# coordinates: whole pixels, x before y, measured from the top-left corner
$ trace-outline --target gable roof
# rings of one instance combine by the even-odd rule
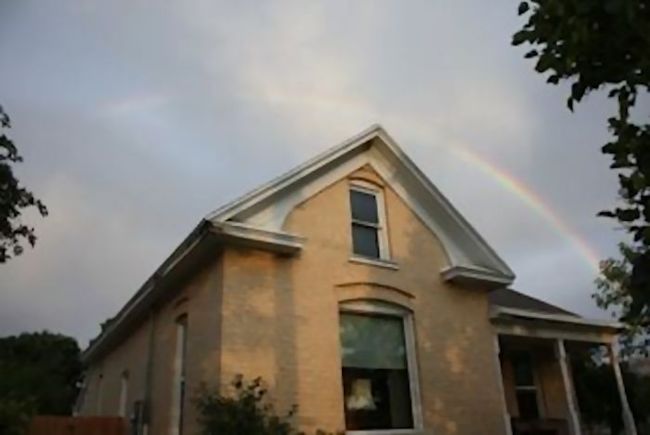
[[[205,219],[214,223],[236,222],[240,224],[273,232],[282,232],[284,221],[293,208],[304,200],[363,166],[368,164],[379,174],[441,241],[449,260],[450,266],[440,272],[445,280],[462,283],[473,282],[492,288],[507,286],[514,280],[515,275],[508,266],[403,151],[392,137],[379,125],[374,125],[279,177],[222,207],[209,214]]]
[[[283,230],[284,219],[297,204],[365,165],[369,165],[379,174],[441,241],[451,265],[439,272],[445,280],[461,284],[469,283],[480,288],[496,288],[509,285],[514,279],[514,273],[401,149],[380,125],[373,126],[266,184],[207,215],[157,269],[117,314],[106,328],[83,353],[83,359],[87,362],[95,358],[115,343],[170,289],[174,287],[173,283],[190,273],[199,261],[221,246],[233,244],[292,255],[301,250],[305,241],[300,235],[290,234]]]

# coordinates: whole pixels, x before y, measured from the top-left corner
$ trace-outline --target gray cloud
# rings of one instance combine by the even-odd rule
[[[2,4],[0,15],[0,78],[5,86],[2,102],[15,120],[12,135],[26,159],[19,176],[51,206],[52,217],[35,221],[40,237],[37,248],[1,267],[0,333],[47,328],[73,334],[84,342],[98,332],[98,323],[113,314],[205,213],[374,122],[382,122],[447,196],[486,237],[519,274],[517,288],[588,315],[601,315],[589,300],[594,273],[575,240],[580,238],[599,256],[611,255],[621,234],[612,230],[613,223],[597,219],[594,213],[614,202],[615,180],[597,146],[608,138],[604,123],[611,109],[603,98],[593,97],[573,115],[564,108],[565,89],[548,87],[508,39],[520,24],[513,4],[407,2],[193,2],[173,3],[123,2],[45,3],[24,1]],[[538,196],[561,223],[561,227],[501,180],[462,156],[464,150],[479,156]]]

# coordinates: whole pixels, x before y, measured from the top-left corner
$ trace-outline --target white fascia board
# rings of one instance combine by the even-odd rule
[[[323,153],[281,176],[208,215],[206,219],[217,225],[236,222],[260,229],[277,232],[281,232],[286,217],[296,205],[365,164],[370,164],[390,185],[441,241],[451,266],[462,267],[464,272],[473,282],[482,281],[491,287],[510,284],[516,276],[508,266],[403,151],[390,135],[379,125],[373,125],[368,129]],[[461,277],[459,270],[452,273]],[[467,268],[473,268],[470,276]]]
[[[514,274],[507,275],[493,270],[478,267],[457,265],[459,266],[451,266],[446,268],[441,271],[442,278],[446,281],[459,283],[461,284],[467,282],[471,283],[474,282],[482,284],[491,289],[509,286],[514,280]]]
[[[381,139],[409,170],[437,201],[454,221],[466,234],[473,241],[475,246],[482,250],[486,256],[490,258],[501,273],[506,276],[510,276],[514,280],[515,274],[506,263],[487,242],[471,225],[464,217],[451,203],[410,158],[406,153],[404,153],[397,143],[385,130],[381,129],[378,135]]]
[[[560,314],[545,313],[536,311],[498,306],[491,307],[490,318],[496,320],[507,320],[513,318],[518,318],[530,320],[535,320],[559,323],[569,324],[577,326],[581,326],[606,329],[622,330],[626,327],[621,323],[595,319],[587,319],[575,316]]]
[[[294,182],[298,179],[305,177],[325,165],[375,137],[382,128],[379,124],[373,124],[369,128],[320,154],[280,176],[225,205],[208,214],[205,219],[215,221],[225,221],[232,218],[246,208],[264,199]]]
[[[238,223],[230,222],[213,222],[210,231],[214,234],[231,240],[243,242],[255,246],[273,251],[287,253],[293,253],[302,249],[305,240],[304,238],[290,233],[270,231]]]

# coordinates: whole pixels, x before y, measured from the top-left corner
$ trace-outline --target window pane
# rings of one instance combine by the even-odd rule
[[[376,197],[374,195],[354,190],[350,190],[350,196],[352,215],[352,219],[376,224],[379,222],[378,217]]]
[[[353,367],[371,369],[406,369],[406,354],[403,324],[403,320],[397,317],[361,315],[357,314],[341,313],[340,318],[340,335],[342,350],[342,363],[344,367]]]
[[[530,420],[539,418],[539,412],[537,400],[537,394],[536,390],[520,390],[516,393],[519,412],[519,418],[524,419]]]
[[[412,410],[403,321],[401,317],[340,313],[340,327],[342,362],[342,372],[344,388],[344,402],[346,430],[413,428]]]
[[[512,361],[516,386],[535,386],[531,355],[527,352],[518,352],[512,356]]]
[[[379,247],[377,229],[358,224],[352,224],[353,248],[354,255],[355,254],[373,258],[380,258]]]

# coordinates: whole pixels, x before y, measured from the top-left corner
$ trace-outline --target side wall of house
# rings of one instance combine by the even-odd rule
[[[149,320],[142,323],[137,329],[100,361],[91,364],[86,373],[86,389],[80,411],[82,415],[118,415],[122,381],[122,377],[125,373],[128,379],[127,411],[127,417],[131,410],[133,401],[141,400],[144,396],[146,353],[149,340]]]
[[[179,284],[177,290],[171,290],[166,302],[154,311],[153,316],[146,319],[120,344],[99,360],[92,363],[87,372],[87,383],[89,387],[85,395],[81,412],[85,415],[117,415],[119,411],[119,402],[122,372],[128,371],[129,378],[127,418],[133,410],[133,401],[145,399],[146,368],[152,322],[154,330],[151,400],[151,422],[150,433],[167,434],[171,432],[174,382],[174,362],[176,355],[177,333],[177,320],[182,316],[187,316],[187,352],[186,356],[187,386],[186,400],[184,409],[185,433],[194,433],[196,416],[190,400],[202,382],[213,386],[218,385],[220,368],[219,346],[221,326],[220,308],[222,275],[220,254],[215,253],[214,257],[201,267],[189,281]],[[101,375],[101,395],[97,386]]]
[[[389,186],[383,186],[391,256],[398,266],[398,270],[352,262],[349,196],[350,179],[343,179],[302,203],[290,215],[285,224],[286,231],[307,237],[305,247],[298,258],[290,258],[257,251],[229,249],[224,253],[223,328],[221,363],[223,381],[241,372],[249,377],[261,376],[269,383],[271,395],[280,411],[298,404],[298,422],[303,430],[323,429],[331,431],[344,429],[343,398],[339,335],[339,303],[346,300],[361,299],[380,299],[400,304],[413,310],[417,361],[425,433],[446,434],[499,434],[505,432],[494,354],[492,330],[488,318],[487,294],[479,289],[470,290],[454,287],[441,281],[440,272],[449,262],[439,241]],[[370,169],[364,169],[350,176],[382,185],[382,181]]]

